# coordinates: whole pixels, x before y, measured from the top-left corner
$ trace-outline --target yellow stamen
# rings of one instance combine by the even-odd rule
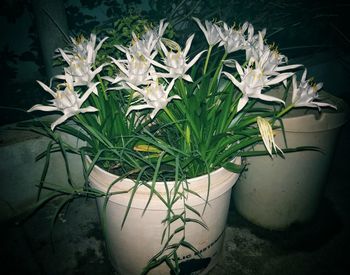
[[[79,34],[81,35],[78,35],[76,39],[75,39],[78,44],[80,44],[85,41],[85,36],[84,38],[83,34]]]

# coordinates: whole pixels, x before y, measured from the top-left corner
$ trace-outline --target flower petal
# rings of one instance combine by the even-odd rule
[[[206,53],[206,50],[204,50],[202,51],[195,56],[191,61],[191,62],[186,65],[186,67],[185,71],[186,71],[195,64],[200,57],[205,51]]]
[[[95,83],[91,86],[89,88],[83,95],[79,100],[79,103],[81,103],[80,105],[88,98],[91,93],[97,91],[96,86],[97,88],[97,85],[101,83],[97,82]]]
[[[96,53],[101,47],[104,41],[108,39],[108,37],[106,37],[102,39],[96,47],[95,49]]]
[[[224,75],[228,77],[235,86],[239,88],[241,86],[240,82],[238,82],[234,76],[227,72],[222,72]]]
[[[265,101],[277,101],[282,103],[284,104],[286,103],[282,100],[278,98],[264,94],[260,94],[256,95],[251,95],[252,98],[258,98]]]
[[[42,82],[38,80],[37,81],[37,82],[43,89],[49,93],[54,97],[56,97],[56,94],[52,89]]]
[[[60,117],[55,121],[51,124],[51,130],[53,131],[56,126],[62,123],[75,114],[71,113],[68,113],[70,114],[64,114],[64,115]]]
[[[83,113],[89,112],[93,112],[100,111],[98,109],[92,106],[88,106],[88,107],[80,109],[80,112]]]
[[[181,78],[189,82],[193,82],[193,80],[190,75],[186,74],[184,74]]]
[[[55,111],[60,110],[57,107],[53,106],[49,106],[38,104],[36,105],[35,105],[28,110],[27,111],[27,112],[38,111]]]
[[[243,96],[239,101],[237,107],[237,112],[238,112],[244,108],[244,107],[247,103],[249,99],[248,96],[244,95]]]
[[[295,69],[304,66],[301,64],[293,64],[295,65],[290,65],[279,67],[276,68],[275,71],[278,72],[282,71],[287,70]]]
[[[173,79],[169,84],[165,92],[166,96],[168,96],[168,95],[172,89],[174,85],[175,81],[175,79]]]
[[[286,79],[293,75],[293,73],[283,73],[278,75],[272,79],[267,81],[266,85],[272,85],[282,82]]]
[[[201,29],[205,36],[208,41],[208,33],[207,29],[203,26],[199,19],[195,17],[191,17],[194,19],[192,20],[195,20],[199,27]]]
[[[183,51],[184,56],[187,56],[188,53],[192,43],[194,36],[194,34],[192,34],[187,40],[185,46],[185,47]]]
[[[152,106],[148,104],[144,104],[140,105],[137,105],[129,107],[127,111],[126,116],[128,116],[130,112],[137,110],[140,110],[152,108]]]

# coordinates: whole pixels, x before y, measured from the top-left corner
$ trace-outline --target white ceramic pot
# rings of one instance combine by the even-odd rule
[[[268,156],[246,158],[248,170],[244,172],[233,190],[233,201],[238,212],[250,222],[268,229],[282,230],[288,228],[291,224],[305,222],[311,219],[317,210],[324,186],[326,182],[339,130],[343,124],[347,121],[348,107],[342,100],[328,94],[321,94],[338,107],[337,112],[326,108],[320,112],[316,109],[295,109],[287,117],[283,119],[288,147],[309,146],[315,146],[320,148],[323,152],[309,151],[302,151],[286,154],[284,159],[278,156],[272,158]],[[276,132],[275,142],[281,147],[285,144],[281,130]]]
[[[121,228],[122,222],[130,197],[130,192],[111,196],[107,205],[105,235],[112,264],[119,274],[139,275],[149,260],[162,249],[161,238],[164,228],[163,222],[167,213],[166,207],[157,196],[153,197],[144,216],[142,213],[148,201],[150,192],[148,188],[140,185],[133,199],[129,214],[123,228]],[[201,259],[189,249],[181,247],[178,252],[178,256],[181,270],[185,274],[206,274],[217,263],[222,247],[232,187],[238,179],[238,175],[221,168],[210,174],[211,185],[208,205],[202,217],[209,229],[207,230],[197,223],[187,223],[186,228],[186,239],[202,253]],[[95,165],[89,177],[91,186],[104,192],[117,177]],[[188,180],[190,188],[202,197],[206,198],[209,176],[205,175]],[[190,193],[186,202],[201,214],[205,205],[203,199]],[[131,179],[125,179],[113,185],[111,192],[115,192],[128,190],[136,184]],[[151,271],[149,274],[170,274],[169,267],[164,263]],[[163,182],[158,182],[155,189],[165,198],[166,190]],[[178,201],[173,209],[179,212],[183,210],[183,201]],[[97,201],[100,214],[103,209],[104,198],[99,198]],[[167,187],[171,189],[174,183],[169,182]],[[194,214],[188,213],[193,218],[198,218]],[[240,163],[240,159],[236,159],[236,163]]]

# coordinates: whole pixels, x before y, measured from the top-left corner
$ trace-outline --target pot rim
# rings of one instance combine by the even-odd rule
[[[203,179],[208,177],[209,174],[211,178],[212,177],[220,173],[224,170],[228,172],[229,173],[238,174],[229,171],[223,167],[221,167],[213,171],[208,174],[206,174],[199,176],[187,179],[188,182],[199,181]],[[96,164],[95,163],[94,168],[95,169],[102,173],[106,174],[111,177],[114,178],[120,177],[120,176],[109,172],[102,168]],[[237,156],[231,161],[236,164],[241,164],[241,157]],[[133,180],[129,178],[124,178],[123,181],[126,181],[134,183],[134,180]],[[174,180],[165,182],[169,185],[171,185],[176,184]],[[89,164],[91,164],[92,160],[89,156],[85,156]],[[162,181],[156,181],[155,184],[158,185],[162,185],[165,183]],[[147,183],[153,183],[149,181],[148,181]]]
[[[91,186],[103,192],[114,193],[107,199],[111,202],[126,206],[130,203],[131,190],[136,187],[137,190],[133,196],[132,201],[132,208],[144,209],[150,197],[151,192],[150,188],[142,184],[135,186],[135,180],[125,178],[117,182],[118,176],[106,171],[97,165],[95,165],[89,176],[89,181]],[[191,201],[191,206],[201,205],[205,206],[206,196],[209,202],[217,198],[231,189],[236,182],[240,174],[231,172],[222,167],[209,174],[202,175],[197,177],[186,180],[192,192],[189,192],[187,200]],[[163,182],[155,182],[155,188],[160,196],[164,198],[168,196],[172,196],[175,185],[175,181]],[[150,210],[164,210],[164,203],[159,199],[157,195],[154,195],[147,208]],[[181,209],[183,206],[183,202],[178,200],[173,207],[173,209]],[[238,164],[241,164],[241,157],[237,157],[233,160]],[[208,175],[210,175],[210,189],[208,194]]]

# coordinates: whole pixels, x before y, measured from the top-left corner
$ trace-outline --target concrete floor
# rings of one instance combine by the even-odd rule
[[[227,274],[248,275],[282,275],[327,274],[341,275],[350,274],[349,250],[350,246],[350,187],[348,178],[350,147],[349,141],[350,135],[350,127],[349,122],[342,130],[339,140],[328,183],[318,213],[310,223],[293,227],[286,231],[278,232],[265,230],[254,225],[245,220],[231,207],[228,219],[228,226],[226,231],[223,257],[220,263],[211,271],[209,275],[223,275]],[[71,204],[65,214],[58,217],[52,236],[49,231],[51,219],[55,214],[54,207],[47,207],[39,211],[25,223],[18,225],[13,221],[1,225],[0,262],[2,271],[7,270],[4,274],[114,274],[113,268],[108,261],[106,254],[94,201],[90,200],[80,200]],[[50,245],[52,239],[54,246]]]

